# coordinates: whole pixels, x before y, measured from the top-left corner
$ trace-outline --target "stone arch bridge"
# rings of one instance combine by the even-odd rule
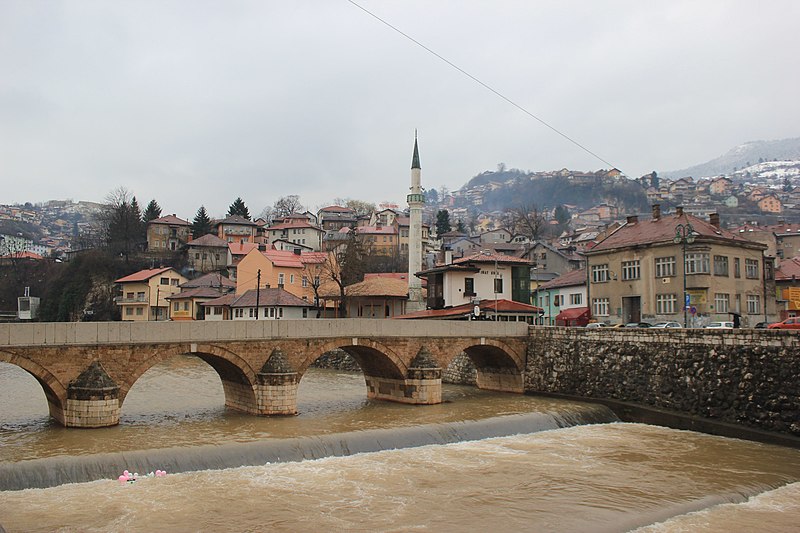
[[[289,415],[297,413],[297,388],[305,372],[321,354],[339,347],[351,355],[363,369],[369,398],[416,404],[441,403],[441,373],[460,352],[465,352],[476,366],[478,388],[523,393],[529,327],[523,323],[511,323],[342,319],[336,320],[228,321],[223,322],[61,323],[0,324],[0,361],[21,367],[38,380],[45,393],[52,418],[67,427],[103,427],[117,424],[125,397],[138,378],[157,363],[180,354],[193,354],[207,362],[221,376],[227,407],[257,415]]]

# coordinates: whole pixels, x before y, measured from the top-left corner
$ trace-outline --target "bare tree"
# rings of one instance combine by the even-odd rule
[[[513,234],[517,234],[526,236],[532,241],[538,240],[544,232],[546,225],[546,221],[542,213],[536,205],[529,204],[507,209],[505,213],[504,222],[508,230]]]
[[[340,206],[347,207],[353,210],[357,216],[365,216],[370,214],[377,210],[375,204],[367,201],[348,198],[337,198],[333,200],[335,204]]]
[[[355,238],[354,232],[351,232],[350,238],[328,253],[326,259],[320,263],[308,263],[303,265],[315,294],[316,304],[326,296],[338,299],[339,317],[346,317],[347,311],[347,296],[346,287],[363,280],[364,276],[364,256],[362,246],[359,240]]]
[[[298,195],[291,195],[282,197],[275,202],[273,208],[273,217],[280,219],[295,213],[301,212],[305,209],[301,203]]]

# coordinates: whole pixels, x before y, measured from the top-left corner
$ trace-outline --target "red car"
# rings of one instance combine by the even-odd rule
[[[768,329],[800,329],[800,317],[792,317],[786,319],[781,322],[773,323],[768,325]]]

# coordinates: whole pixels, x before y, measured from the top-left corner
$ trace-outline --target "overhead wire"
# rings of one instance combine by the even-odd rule
[[[552,131],[600,161],[612,168],[619,168],[576,140],[526,109],[522,106],[478,78],[452,62],[413,37],[379,16],[364,7],[353,0],[346,1],[423,49],[462,74],[483,87],[495,95]]]

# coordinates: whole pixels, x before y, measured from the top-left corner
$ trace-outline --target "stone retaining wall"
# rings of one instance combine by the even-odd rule
[[[587,330],[578,328],[532,327],[525,379],[525,391],[561,394],[593,398],[605,398],[631,402],[770,431],[800,436],[800,336],[797,332],[752,330]]]

